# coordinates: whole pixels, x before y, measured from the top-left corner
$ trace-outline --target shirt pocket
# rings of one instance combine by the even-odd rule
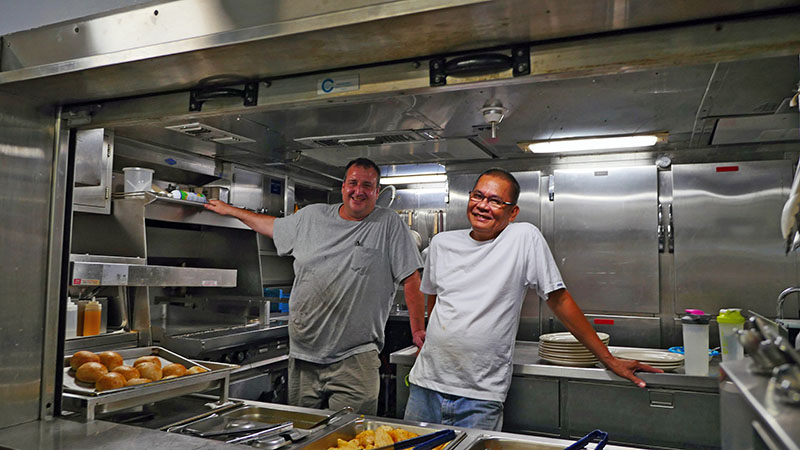
[[[353,259],[351,263],[351,270],[360,275],[366,275],[372,272],[377,265],[380,264],[381,257],[382,255],[379,249],[360,246],[356,246],[353,255]]]

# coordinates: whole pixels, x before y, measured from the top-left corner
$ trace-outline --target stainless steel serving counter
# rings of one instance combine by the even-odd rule
[[[556,436],[567,439],[575,439],[596,428],[608,431],[613,442],[627,444],[673,448],[715,449],[720,447],[719,392],[719,361],[717,356],[710,363],[708,376],[687,376],[681,369],[673,373],[637,373],[648,385],[643,389],[601,367],[588,368],[559,366],[546,363],[538,357],[538,342],[518,341],[515,346],[512,384],[504,406],[504,431]],[[397,365],[397,416],[402,417],[408,393],[407,375],[415,360],[416,348],[412,346],[391,354],[390,362]]]
[[[57,418],[50,421],[37,421],[0,430],[0,448],[9,448],[21,450],[93,449],[156,449],[167,448],[177,450],[189,449],[200,450],[243,448],[232,444],[180,434],[98,420],[88,422],[66,418]],[[454,446],[452,450],[483,450],[487,448],[502,448],[506,447],[519,450],[556,450],[566,448],[573,441],[544,437],[523,436],[516,434],[450,427],[457,431],[463,432],[464,437]],[[246,405],[328,414],[332,412],[257,402],[245,401]],[[424,426],[423,424],[387,419],[366,417],[365,419],[395,424],[401,427],[405,424],[412,426]],[[349,423],[364,417],[351,414],[333,427],[333,431],[341,429]],[[298,448],[316,449],[322,441],[313,440]],[[608,444],[606,448],[612,450],[624,450],[630,448]]]
[[[526,375],[547,377],[566,378],[591,381],[629,383],[629,381],[614,374],[610,371],[599,367],[594,368],[572,367],[555,365],[542,361],[538,355],[538,342],[516,341],[513,359],[514,365],[514,375]],[[656,373],[638,372],[637,375],[645,381],[649,387],[669,387],[718,392],[719,360],[716,356],[709,364],[709,376],[693,376],[685,375],[682,368],[673,373]],[[390,363],[412,367],[416,357],[416,347],[411,346],[391,354]]]

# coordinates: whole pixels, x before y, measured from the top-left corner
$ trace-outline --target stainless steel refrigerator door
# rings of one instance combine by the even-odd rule
[[[448,173],[448,199],[446,223],[445,230],[469,229],[470,225],[467,216],[467,208],[469,192],[475,184],[480,173],[462,173],[452,175]],[[520,185],[520,196],[518,202],[520,210],[515,222],[527,222],[539,227],[541,214],[540,209],[540,194],[539,190],[541,171],[526,171],[524,172],[511,172]]]
[[[568,289],[584,311],[630,313],[659,313],[658,281],[659,277],[657,232],[658,219],[657,179],[655,166],[637,166],[633,167],[619,167],[554,170],[554,237],[551,247]]]
[[[675,311],[680,312],[687,308],[702,309],[708,313],[716,314],[720,308],[743,307],[770,317],[776,316],[776,298],[779,292],[793,282],[795,255],[785,255],[785,246],[780,233],[780,214],[792,181],[792,162],[787,160],[769,161],[673,165],[674,204],[673,204],[676,286]]]

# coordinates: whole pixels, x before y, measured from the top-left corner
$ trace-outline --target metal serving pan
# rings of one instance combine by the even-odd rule
[[[398,421],[393,421],[384,419],[380,420],[363,417],[337,428],[333,431],[318,438],[314,439],[306,444],[303,450],[326,450],[331,447],[336,447],[339,439],[348,441],[352,439],[359,433],[366,430],[374,430],[383,425],[387,425],[393,428],[401,428],[419,435],[429,434],[442,429],[449,429],[445,426],[436,424],[417,425],[406,422]],[[456,437],[453,440],[446,444],[443,450],[452,450],[465,438],[466,432],[459,430],[455,430]]]
[[[64,362],[64,392],[62,396],[63,409],[74,411],[85,408],[87,420],[94,420],[95,413],[107,413],[192,393],[219,388],[219,404],[227,403],[230,381],[230,373],[237,365],[193,361],[182,357],[163,348],[154,346],[122,350],[118,351],[128,365],[140,356],[155,355],[164,361],[181,363],[189,367],[197,365],[210,370],[207,372],[111,390],[98,393],[83,383],[76,382],[70,370],[68,356]]]

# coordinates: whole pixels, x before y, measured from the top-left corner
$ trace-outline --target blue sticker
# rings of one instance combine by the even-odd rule
[[[323,92],[328,93],[332,92],[334,88],[335,84],[333,79],[329,78],[326,79],[321,82],[321,88]]]
[[[164,160],[167,164],[172,165],[178,164],[176,163],[178,162],[174,159],[172,158],[168,158]]]

